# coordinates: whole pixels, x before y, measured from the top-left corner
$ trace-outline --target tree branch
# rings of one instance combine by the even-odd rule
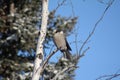
[[[62,6],[67,0],[63,0],[60,4],[59,2],[58,5],[55,10],[55,11],[59,10],[57,9]]]
[[[51,57],[59,50],[57,49],[55,49],[46,59],[44,62],[44,63],[42,67],[44,70],[46,66],[46,65]]]
[[[91,32],[83,43],[81,47],[80,46],[79,54],[80,56],[84,47],[88,41],[92,36],[94,33],[96,29],[96,28],[100,22],[101,22],[109,8],[110,8],[114,1],[115,0],[110,0],[108,5],[105,9],[102,15],[95,24]]]
[[[42,74],[42,73],[46,67],[47,64],[50,59],[58,50],[59,49],[55,49],[46,59],[43,63],[42,66],[41,66],[36,70],[39,71],[40,69],[40,74]]]
[[[115,74],[107,75],[100,76],[100,77],[95,80],[102,80],[100,79],[108,80],[112,80],[112,79],[117,77],[120,76],[119,70],[120,71],[119,69]]]
[[[83,57],[85,54],[90,48],[91,47],[89,47],[85,49],[79,57]]]
[[[112,79],[117,77],[120,76],[120,74],[113,74],[111,75],[105,75],[98,78],[95,80],[100,80],[104,78],[107,78],[104,80],[112,80]]]
[[[72,1],[70,0],[71,8],[72,8],[72,12],[73,18],[75,16],[74,7]]]

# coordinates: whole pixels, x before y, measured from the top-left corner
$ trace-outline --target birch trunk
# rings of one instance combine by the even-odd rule
[[[42,20],[40,33],[38,41],[36,53],[36,57],[34,63],[34,68],[32,78],[32,80],[39,80],[39,79],[41,76],[42,70],[43,72],[42,67],[42,63],[44,58],[43,45],[44,40],[45,40],[47,28],[48,14],[48,0],[42,0]]]

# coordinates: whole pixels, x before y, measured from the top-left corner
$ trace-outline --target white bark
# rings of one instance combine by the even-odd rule
[[[39,79],[41,76],[41,72],[43,71],[42,68],[42,62],[44,58],[43,47],[43,43],[45,39],[46,35],[47,28],[48,14],[48,0],[42,0],[42,20],[40,34],[38,41],[37,49],[36,52],[36,56],[34,64],[34,69],[33,73],[32,80],[39,80]]]

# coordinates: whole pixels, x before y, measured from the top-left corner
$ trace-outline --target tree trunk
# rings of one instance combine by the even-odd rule
[[[41,76],[42,70],[43,72],[42,67],[42,62],[44,58],[43,47],[43,43],[45,39],[46,35],[47,28],[48,14],[48,0],[42,0],[42,20],[40,34],[39,36],[37,48],[36,52],[36,56],[34,64],[34,68],[32,78],[32,80],[39,80],[39,79]]]

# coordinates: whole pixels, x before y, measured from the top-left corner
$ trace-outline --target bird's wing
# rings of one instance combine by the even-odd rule
[[[69,43],[68,43],[66,38],[65,37],[66,45],[69,51],[70,50],[71,51],[72,50],[70,46],[69,47]]]

